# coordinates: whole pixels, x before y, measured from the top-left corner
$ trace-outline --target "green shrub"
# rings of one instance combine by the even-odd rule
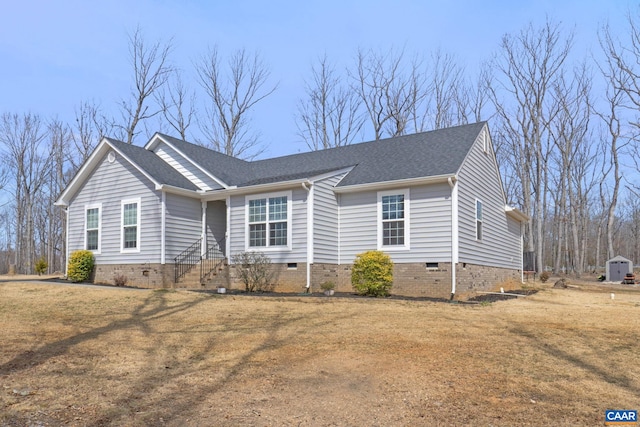
[[[352,268],[351,281],[353,287],[359,294],[379,297],[380,296],[387,296],[392,285],[393,279],[393,263],[390,257],[381,251],[375,251],[371,250],[357,255]]]
[[[87,250],[77,250],[72,253],[69,259],[67,276],[70,281],[77,282],[82,282],[87,280],[90,278],[94,265],[94,257],[92,252]]]
[[[325,281],[327,282],[323,282],[320,286],[320,288],[324,291],[334,290],[336,285],[335,284],[334,282],[330,281]]]
[[[542,283],[546,283],[548,280],[550,276],[548,272],[544,271],[540,274],[540,276],[539,277]]]
[[[35,266],[35,270],[38,275],[41,275],[47,272],[48,264],[44,257],[42,257],[36,262]]]
[[[273,274],[271,267],[271,261],[269,257],[262,252],[254,251],[242,252],[237,253],[232,256],[232,262],[235,266],[238,276],[245,285],[246,292],[263,291],[271,290],[272,286],[271,282]]]

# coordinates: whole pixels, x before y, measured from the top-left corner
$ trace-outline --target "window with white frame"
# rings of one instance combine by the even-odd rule
[[[483,230],[482,231],[483,221],[483,206],[481,201],[476,199],[476,240],[482,240]]]
[[[95,252],[100,252],[100,247],[101,205],[99,204],[85,206],[85,249]]]
[[[378,192],[379,231],[378,236],[379,248],[390,249],[409,249],[409,190],[396,190],[394,191]]]
[[[121,205],[122,228],[121,233],[121,250],[124,252],[138,252],[140,249],[140,199],[131,199],[127,200],[122,200]]]
[[[248,230],[247,247],[252,248],[290,247],[290,240],[291,192],[283,193],[249,197],[247,199],[247,214]]]

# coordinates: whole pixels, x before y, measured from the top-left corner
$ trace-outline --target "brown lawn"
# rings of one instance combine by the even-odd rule
[[[473,305],[415,301],[325,297],[218,296],[186,291],[160,291],[89,288],[51,284],[0,282],[0,426],[160,426],[274,426],[555,425],[604,425],[604,409],[640,409],[640,288],[586,283],[571,289],[551,289],[546,284],[538,294],[515,300]]]

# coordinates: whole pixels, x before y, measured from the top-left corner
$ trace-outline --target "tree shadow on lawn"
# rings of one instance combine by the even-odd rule
[[[260,334],[266,331],[266,336],[231,362],[221,362],[219,369],[209,366],[203,368],[212,372],[208,375],[204,374],[200,362],[224,353],[227,342],[217,332],[211,332],[213,338],[195,354],[191,354],[188,360],[182,360],[170,367],[158,370],[157,364],[150,358],[146,376],[134,383],[128,393],[119,397],[113,404],[116,409],[105,412],[101,418],[95,421],[96,426],[111,423],[141,423],[145,425],[157,425],[176,420],[180,417],[195,417],[193,410],[209,402],[211,407],[219,406],[219,400],[214,400],[214,395],[229,386],[236,379],[254,366],[254,359],[261,354],[276,350],[292,344],[293,340],[297,335],[297,328],[290,327],[300,322],[305,322],[305,328],[313,329],[321,327],[323,320],[316,314],[286,318],[286,309],[282,308],[280,313],[271,314],[269,321],[264,322],[264,327],[248,328],[242,335]],[[247,313],[244,318],[234,318],[235,324],[246,324],[255,313]],[[195,374],[208,379],[199,384],[194,384],[188,380]],[[349,320],[350,316],[332,316],[332,320],[345,321]],[[176,389],[169,392],[163,392],[159,389],[168,385]],[[274,363],[282,368],[282,360]],[[239,410],[251,410],[246,405]],[[162,346],[160,337],[156,345]],[[236,335],[233,340],[243,339]],[[291,353],[292,358],[297,357]],[[283,332],[288,329],[288,333]]]
[[[46,344],[35,350],[25,351],[0,366],[0,376],[5,376],[43,364],[49,360],[68,353],[74,347],[92,340],[98,340],[106,334],[119,330],[138,329],[146,336],[153,336],[153,345],[146,351],[147,367],[140,369],[142,377],[132,382],[124,378],[116,379],[126,383],[127,392],[118,396],[112,395],[105,398],[109,404],[98,407],[95,419],[87,420],[93,425],[159,425],[183,416],[193,416],[192,411],[226,386],[252,366],[252,360],[261,353],[290,345],[299,332],[298,328],[289,327],[303,321],[306,328],[320,328],[325,320],[317,313],[287,318],[286,308],[269,314],[269,319],[256,328],[236,328],[241,335],[262,334],[266,333],[264,338],[231,362],[225,362],[221,369],[203,377],[201,362],[223,353],[228,344],[218,331],[192,331],[178,330],[173,333],[185,334],[181,342],[182,347],[188,346],[188,333],[210,333],[211,337],[205,346],[192,349],[187,360],[181,359],[169,366],[158,366],[157,352],[170,351],[165,342],[166,334],[155,330],[152,321],[173,316],[191,309],[205,301],[211,301],[211,297],[202,296],[190,301],[170,305],[164,293],[154,292],[132,311],[130,316],[67,338]],[[254,313],[248,312],[242,318],[234,317],[234,324],[248,324]],[[192,375],[201,375],[202,383],[191,384]],[[90,381],[96,373],[91,370],[85,374],[83,381]],[[332,321],[347,321],[349,316],[332,316]],[[236,341],[241,338],[237,334],[228,339]],[[74,410],[69,409],[66,418]],[[162,357],[171,356],[169,352]]]
[[[532,343],[534,347],[546,353],[556,359],[562,360],[569,363],[577,368],[590,372],[601,380],[614,386],[619,387],[632,392],[636,397],[640,397],[640,388],[631,376],[624,375],[625,370],[622,366],[617,369],[613,367],[609,370],[588,361],[584,358],[570,352],[570,348],[563,348],[548,342],[531,332],[526,330],[522,327],[513,327],[510,331],[518,336],[526,338]],[[600,359],[604,365],[611,364],[611,360],[607,356],[608,349],[601,352],[596,351],[599,355]],[[615,370],[616,374],[611,372]]]
[[[95,328],[68,338],[47,344],[35,350],[28,350],[23,352],[4,364],[0,365],[0,376],[14,373],[43,363],[50,359],[67,353],[69,349],[86,341],[98,339],[105,334],[117,330],[139,328],[146,334],[153,332],[146,322],[164,317],[173,315],[192,308],[206,300],[206,297],[169,307],[165,295],[156,292],[147,297],[131,314],[128,318],[121,320],[116,320],[104,326]]]

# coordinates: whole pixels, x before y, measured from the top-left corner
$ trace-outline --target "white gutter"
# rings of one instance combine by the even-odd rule
[[[198,199],[202,198],[203,191],[199,190],[190,190],[179,187],[172,186],[167,184],[157,184],[155,187],[156,190],[174,194],[181,195],[189,197],[198,198]]]
[[[311,182],[308,177],[294,180],[278,182],[274,183],[260,184],[252,186],[240,187],[231,187],[227,189],[203,192],[199,191],[197,197],[204,201],[225,200],[228,196],[237,195],[245,195],[255,193],[272,192],[299,186],[304,183],[310,186]]]
[[[456,292],[456,268],[458,261],[458,193],[457,178],[454,176],[450,176],[447,181],[451,189],[451,266],[451,301],[454,297]]]
[[[310,293],[311,281],[311,267],[314,261],[314,250],[313,237],[314,233],[313,222],[313,214],[314,190],[315,186],[311,183],[307,183],[303,182],[302,185],[303,189],[307,191],[307,251],[306,274],[306,291]]]
[[[369,190],[382,190],[387,188],[391,188],[439,183],[446,183],[450,181],[451,178],[456,179],[455,175],[437,175],[439,176],[421,177],[395,180],[391,181],[375,182],[370,183],[335,187],[333,189],[335,193],[346,193],[359,192]]]

